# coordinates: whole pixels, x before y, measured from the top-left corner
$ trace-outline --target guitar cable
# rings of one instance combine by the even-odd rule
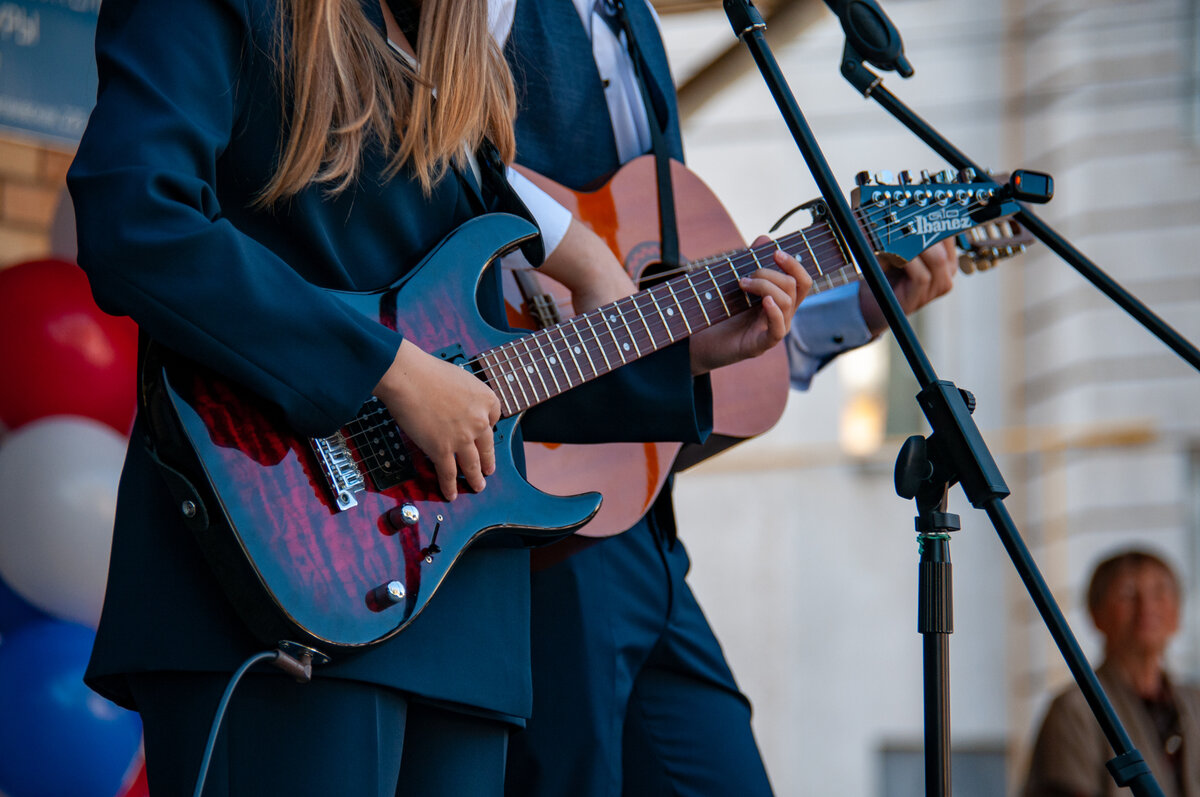
[[[218,704],[202,757],[193,794],[193,797],[201,797],[222,721],[235,688],[247,671],[258,663],[269,661],[275,666],[287,673],[293,675],[297,681],[306,683],[312,680],[312,658],[310,654],[305,654],[298,659],[278,648],[270,651],[264,651],[254,654],[245,660],[232,675]]]

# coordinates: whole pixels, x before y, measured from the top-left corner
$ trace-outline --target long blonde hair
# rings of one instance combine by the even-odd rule
[[[391,49],[362,10],[360,0],[281,0],[280,77],[292,107],[283,152],[274,175],[259,197],[264,207],[295,194],[312,183],[325,183],[334,194],[347,188],[357,176],[366,144],[377,141],[388,159],[387,178],[393,177],[408,162],[427,194],[452,163],[461,166],[465,160],[464,143],[473,150],[487,135],[507,163],[514,155],[515,94],[509,69],[487,26],[487,0],[422,0],[416,51],[419,74]]]

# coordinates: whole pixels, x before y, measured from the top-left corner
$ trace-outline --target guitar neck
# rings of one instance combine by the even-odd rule
[[[779,247],[796,257],[813,279],[813,293],[853,282],[859,278],[828,223],[822,222],[764,245],[740,250],[690,265],[688,272],[622,299],[479,354],[477,361],[482,376],[501,399],[503,416],[513,415],[747,310],[760,301],[742,291],[739,280],[762,268],[775,268],[773,254]]]
[[[777,249],[781,249],[796,258],[813,281],[809,296],[858,281],[861,277],[844,246],[841,238],[828,221],[820,221],[802,230],[782,236],[757,248],[746,249],[705,258],[690,262],[686,268],[693,271],[711,268],[731,259],[753,257],[764,261],[766,267],[774,267],[770,254]]]

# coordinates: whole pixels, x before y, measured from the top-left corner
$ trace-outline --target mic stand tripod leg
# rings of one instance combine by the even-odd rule
[[[950,753],[949,662],[949,635],[953,633],[952,571],[949,546],[951,532],[959,528],[957,515],[936,511],[919,515],[916,520],[919,557],[918,631],[923,637],[924,739],[926,796],[947,797],[951,794]]]

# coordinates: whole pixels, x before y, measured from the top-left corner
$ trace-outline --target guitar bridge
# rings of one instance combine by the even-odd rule
[[[339,510],[344,511],[358,505],[355,493],[365,490],[365,478],[356,461],[350,446],[343,433],[339,432],[329,437],[311,439],[312,446],[320,462]]]

